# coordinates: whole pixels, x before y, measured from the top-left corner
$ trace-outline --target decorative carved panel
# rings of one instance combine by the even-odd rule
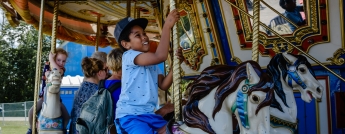
[[[295,45],[299,46],[302,50],[307,51],[314,45],[325,42],[329,42],[328,9],[328,0],[264,0],[260,0],[260,21],[286,38]],[[260,25],[260,32],[259,39],[261,44],[259,47],[261,55],[268,56],[273,56],[277,53],[284,52],[291,52],[297,54],[297,50],[290,46],[281,39]],[[240,42],[239,46],[243,49],[251,49],[252,45],[252,21],[249,16],[247,16],[239,10],[231,5],[238,36]],[[253,0],[226,0],[229,4],[232,3],[253,16]],[[283,2],[287,1],[287,3]]]

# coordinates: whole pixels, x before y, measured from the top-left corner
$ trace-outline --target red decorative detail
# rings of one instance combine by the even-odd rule
[[[331,118],[332,120],[331,114],[331,110],[330,95],[330,91],[329,86],[330,88],[329,81],[329,76],[316,76],[316,79],[319,80],[325,80],[325,90],[324,90],[326,94],[326,100],[327,108],[327,112],[328,124],[332,124],[331,123]],[[331,128],[333,127],[330,125],[329,125],[327,129],[328,129],[328,133],[331,134],[332,132]],[[315,109],[318,110],[320,109]],[[322,127],[321,125],[320,127]]]
[[[313,44],[317,44],[318,42],[322,42],[326,40],[322,38],[324,38],[328,36],[328,29],[327,25],[322,24],[321,21],[324,20],[328,20],[327,17],[327,12],[328,8],[321,8],[317,7],[319,12],[318,13],[319,19],[318,17],[319,32],[315,34],[309,35],[309,37],[305,38],[304,37],[301,43],[300,44],[302,45],[299,45],[302,50],[305,51],[309,50],[312,45]],[[251,49],[252,47],[252,41],[246,41],[244,32],[242,28],[243,28],[241,21],[241,19],[247,19],[248,22],[250,22],[249,16],[245,18],[238,19],[234,19],[237,30],[237,31],[241,30],[243,31],[242,33],[238,33],[239,41],[239,45],[242,44],[247,44],[243,47],[241,48],[245,49]],[[262,55],[264,53],[265,49],[269,49],[269,56],[273,57],[275,54],[275,52],[270,48],[264,48],[264,46],[260,45],[259,47],[259,51]],[[240,16],[239,11],[234,7],[230,8],[232,9],[233,16]],[[327,3],[326,0],[318,0],[318,2],[317,6],[322,4]],[[294,54],[298,54],[299,53],[297,49],[293,49],[292,53]],[[234,0],[229,0],[230,2],[235,4],[237,2]],[[313,43],[309,43],[308,40],[312,40],[314,41]],[[327,21],[324,23],[328,23]],[[276,36],[271,36],[274,37]]]

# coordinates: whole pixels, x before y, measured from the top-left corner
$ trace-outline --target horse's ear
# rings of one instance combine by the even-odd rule
[[[290,54],[286,53],[282,53],[283,56],[290,65],[294,64],[297,59],[297,58]]]
[[[250,63],[248,63],[246,64],[246,68],[248,79],[250,84],[255,84],[259,82],[260,80],[260,78],[256,72],[253,67]]]

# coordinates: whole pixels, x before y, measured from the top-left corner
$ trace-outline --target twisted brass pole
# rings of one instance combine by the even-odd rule
[[[126,7],[127,5],[126,9],[126,13],[127,17],[130,17],[131,15],[131,0],[127,0],[127,4]]]
[[[259,22],[262,27],[263,25],[263,27],[271,32],[276,35],[283,40],[289,45],[293,47],[306,56],[321,66],[334,75],[340,79],[345,82],[345,79],[343,78],[339,75],[324,65],[319,61],[307,53],[302,50],[301,49],[290,42],[285,38],[275,31],[264,24],[265,23]],[[247,16],[249,16],[252,20],[253,18],[253,16],[249,14],[245,11],[236,5],[230,2],[228,3],[236,8],[240,11]]]
[[[53,20],[52,33],[51,48],[51,52],[54,53],[55,53],[56,49],[56,38],[57,30],[58,16],[59,0],[55,0],[54,3],[54,11]]]
[[[32,129],[32,133],[35,134],[36,132],[36,124],[37,118],[36,120],[35,116],[37,112],[37,108],[38,92],[40,88],[41,72],[41,61],[43,37],[43,32],[44,14],[45,0],[41,0],[40,14],[39,29],[38,42],[36,58],[36,70],[35,81],[34,96],[33,113],[32,117],[33,117],[31,129]]]
[[[181,110],[181,100],[180,85],[181,81],[180,76],[180,65],[179,60],[177,56],[174,56],[173,57],[173,94],[174,108],[175,112],[174,114],[175,121],[182,121]],[[178,50],[179,43],[178,39],[179,40],[177,32],[177,23],[176,23],[173,28],[172,32],[173,34],[172,33],[173,40],[172,38],[173,45],[173,49],[174,55],[176,55],[177,50]],[[171,11],[177,8],[175,0],[170,0],[170,11]]]
[[[253,13],[254,17],[253,22],[253,32],[252,39],[253,37],[252,50],[252,60],[258,62],[259,54],[259,30],[260,14],[260,0],[254,0],[253,3]]]
[[[97,34],[96,32],[96,38],[95,51],[98,51],[98,49],[100,41],[100,14],[98,14],[97,17],[97,32],[96,30]]]

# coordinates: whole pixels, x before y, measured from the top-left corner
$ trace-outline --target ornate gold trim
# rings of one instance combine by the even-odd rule
[[[192,31],[194,38],[194,42],[196,42],[192,45],[191,45],[189,49],[183,49],[182,53],[185,58],[185,62],[190,68],[194,70],[198,70],[202,62],[202,58],[207,54],[207,50],[203,40],[202,41],[203,38],[199,28],[199,21],[196,16],[196,10],[193,5],[191,5],[186,2],[181,2],[183,3],[179,3],[178,8],[179,6],[179,11],[181,11],[183,10],[187,12],[192,30]],[[189,40],[190,39],[188,33],[189,32],[183,31],[184,35],[185,33]],[[177,23],[181,26],[178,27],[184,27],[180,25],[182,24],[181,23]],[[179,37],[183,35],[178,35]],[[180,40],[179,38],[179,44],[180,42],[181,38]],[[181,22],[181,21],[182,20],[178,21]],[[190,41],[193,42],[193,40]]]
[[[314,34],[309,37],[311,37],[316,35],[320,35],[319,31],[319,27],[321,24],[321,20],[318,21],[318,17],[320,15],[316,13],[320,12],[320,10],[317,6],[317,2],[315,1],[308,1],[307,8],[309,11],[310,21],[308,21],[309,26],[306,26],[300,27],[293,32],[292,35],[284,36],[287,39],[298,46],[301,46],[302,39],[305,35],[310,34]],[[242,29],[245,38],[245,42],[251,42],[252,40],[252,30],[249,16],[247,16],[243,13],[239,11],[238,10],[239,17],[240,15],[239,19],[242,25],[241,26],[243,27],[239,27],[235,26],[239,29]],[[259,38],[264,48],[269,49],[275,46],[278,46],[279,43],[284,42],[283,40],[276,36],[270,36],[270,37],[266,34],[259,34]],[[246,11],[247,10],[245,4],[246,3],[242,0],[237,0],[237,6]],[[325,42],[329,42],[329,39],[325,40],[327,41],[318,42],[311,44],[307,51],[308,52],[311,46],[321,43]],[[281,52],[280,49],[273,49],[274,52],[279,53]],[[290,48],[283,52],[292,52],[293,48]],[[230,4],[232,2],[229,0],[225,0],[226,2]],[[251,48],[241,48],[241,50],[246,50]],[[261,53],[262,56],[269,56],[267,55]],[[327,32],[328,38],[329,36],[329,29]],[[329,0],[325,0],[326,4]],[[328,9],[327,4],[326,5],[326,9]],[[327,23],[328,21],[328,15],[327,17]],[[235,7],[230,7],[233,8]]]
[[[207,13],[208,17],[208,21],[211,28],[212,37],[214,41],[209,43],[214,43],[214,46],[216,50],[217,56],[214,55],[214,53],[212,53],[213,59],[211,62],[211,65],[216,65],[214,58],[218,58],[220,60],[218,60],[220,64],[224,64],[226,63],[224,55],[222,50],[221,49],[221,42],[219,40],[219,34],[216,29],[215,24],[216,23],[213,14],[214,14],[212,10],[210,8],[210,2],[212,2],[208,0],[203,2],[205,7],[205,13]],[[233,55],[232,49],[230,46],[231,55]],[[230,39],[229,41],[229,45],[231,45]],[[212,40],[209,37],[207,38],[210,40]],[[225,26],[226,30],[227,32],[226,24]],[[223,12],[222,15],[223,16],[224,16]],[[224,18],[225,17],[221,18],[224,19]],[[228,36],[227,36],[228,38],[230,37]],[[206,19],[205,20],[206,22]]]
[[[231,58],[232,57],[238,58],[236,57],[235,57],[232,46],[232,44],[230,36],[230,32],[227,30],[229,29],[226,22],[224,13],[221,1],[219,0],[218,3],[219,5],[221,10],[220,10],[223,17],[222,16],[223,23],[224,21],[224,26],[227,36],[227,38],[231,54]]]
[[[298,127],[298,119],[296,123],[293,123],[282,119],[272,115],[270,115],[270,122],[271,122],[288,127],[291,128],[291,129],[288,129],[293,133],[295,133],[290,130],[292,129],[294,129],[296,130]],[[271,123],[270,127],[271,126],[275,128],[279,128],[276,126],[272,125],[272,123]]]
[[[235,56],[232,56],[231,62],[232,61],[233,61],[237,63],[238,64],[242,63],[242,61],[240,60],[241,59]]]
[[[343,12],[344,14],[343,0],[339,0],[340,15],[341,25],[341,37],[344,37],[345,35],[345,33],[344,28],[345,30],[344,21],[345,21],[344,18],[345,20],[344,16]],[[345,49],[345,39],[343,38],[341,38],[342,42],[342,48]]]
[[[334,52],[333,57],[330,57],[326,59],[326,61],[330,61],[330,65],[343,65],[345,62],[344,58],[340,57],[341,55],[345,54],[345,50],[344,48],[340,48]]]

